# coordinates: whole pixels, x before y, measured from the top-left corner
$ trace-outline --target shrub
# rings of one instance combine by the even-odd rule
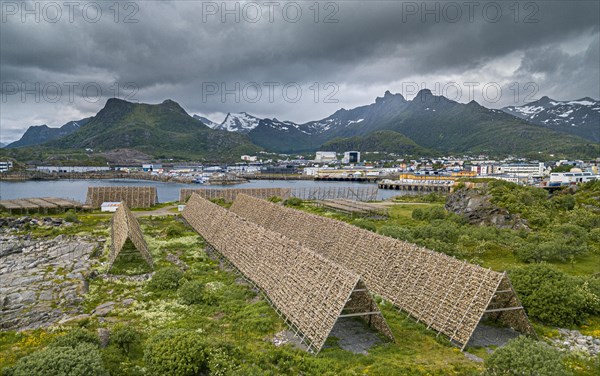
[[[588,251],[586,230],[579,226],[572,224],[561,224],[550,228],[549,231],[540,235],[533,235],[528,238],[528,242],[516,250],[516,255],[521,261],[528,262],[555,261],[559,261],[564,262],[575,257],[586,254]]]
[[[135,329],[130,326],[117,326],[112,332],[110,337],[111,341],[117,345],[123,352],[128,353],[130,349],[131,345],[140,340],[140,335]]]
[[[588,238],[592,241],[598,243],[600,243],[600,228],[595,228],[591,230],[590,230]]]
[[[522,336],[508,342],[506,346],[498,349],[485,361],[486,375],[525,375],[548,376],[564,376],[572,374],[566,368],[562,361],[562,355],[560,351],[543,342],[539,342]]]
[[[576,204],[576,200],[574,196],[570,194],[565,194],[563,195],[559,195],[555,196],[552,200],[559,209],[568,210],[572,210],[575,208]]]
[[[302,199],[295,197],[290,197],[284,201],[284,205],[289,206],[298,207],[302,205],[303,201]]]
[[[414,209],[411,215],[412,219],[417,220],[424,220],[424,214],[423,209],[419,208],[415,208],[417,209]]]
[[[412,233],[415,239],[422,239],[424,240],[435,239],[440,241],[455,244],[458,240],[461,233],[461,229],[459,225],[453,222],[437,220],[427,225],[415,228]]]
[[[216,376],[225,375],[237,374],[236,371],[240,370],[240,366],[236,359],[240,359],[241,355],[235,348],[229,345],[214,345],[207,348],[206,352],[208,359],[208,367],[210,371],[210,375]]]
[[[75,223],[73,222],[78,222],[78,218],[74,211],[72,209],[67,211],[65,216],[64,219],[66,222]]]
[[[278,203],[282,201],[283,201],[281,197],[275,196],[273,196],[268,198],[268,201],[274,203]]]
[[[183,277],[183,272],[177,268],[171,267],[166,268],[158,270],[153,276],[149,282],[148,287],[153,290],[174,290],[178,288],[180,279]]]
[[[188,305],[199,304],[204,301],[204,285],[197,281],[188,281],[178,288],[178,296],[182,303]]]
[[[171,225],[164,230],[165,237],[176,237],[182,235],[182,233],[181,229],[175,226]]]
[[[511,271],[510,276],[516,291],[519,295],[530,317],[537,319],[551,325],[562,326],[568,326],[582,322],[585,318],[586,303],[585,298],[577,280],[545,264],[536,264]]]
[[[352,221],[352,224],[363,229],[368,230],[374,232],[376,232],[377,229],[375,224],[373,221],[365,219],[356,219]]]
[[[427,208],[418,208],[414,209],[411,215],[413,219],[418,220],[430,220],[428,221],[439,219],[445,219],[448,214],[443,208],[438,206]]]
[[[74,348],[79,345],[85,343],[95,346],[99,346],[99,339],[95,334],[88,331],[84,329],[77,328],[69,331],[65,334],[54,338],[50,343],[49,346],[56,347],[69,347]]]
[[[206,346],[203,338],[199,333],[182,330],[170,330],[162,331],[149,338],[146,344],[144,352],[144,360],[150,375],[164,376],[175,375],[179,376],[198,375],[207,370],[207,357],[205,351]]]
[[[379,230],[380,235],[389,236],[396,239],[411,241],[412,239],[412,235],[410,230],[406,228],[397,226],[385,225],[387,226],[382,226]]]
[[[236,349],[229,345],[220,343],[209,342],[198,333],[187,330],[169,329],[160,332],[150,338],[147,342],[144,353],[144,359],[150,375],[168,376],[173,375],[181,376],[207,374],[214,375],[224,375],[229,374],[239,368],[236,359],[240,357]]]
[[[73,347],[69,346],[50,346],[22,358],[10,369],[6,373],[6,375],[17,376],[45,375],[93,376],[108,376],[108,372],[103,365],[100,353],[97,347],[89,343],[81,343]]]

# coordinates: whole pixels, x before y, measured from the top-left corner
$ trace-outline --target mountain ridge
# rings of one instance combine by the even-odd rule
[[[559,132],[578,136],[594,142],[600,142],[600,101],[589,97],[584,97],[576,100],[564,101],[558,101],[545,96],[536,101],[530,102],[521,106],[508,106],[501,109],[505,112],[530,122]]]
[[[60,127],[56,128],[49,127],[45,124],[41,125],[30,126],[19,140],[12,142],[4,146],[7,148],[12,148],[37,145],[48,141],[66,136],[76,131],[81,127],[86,125],[93,117],[89,117],[75,121],[70,121]]]
[[[436,95],[424,88],[411,100],[387,91],[370,104],[350,109],[341,108],[325,118],[300,124],[268,118],[261,119],[246,112],[229,113],[220,125],[199,115],[190,116],[176,101],[168,99],[159,104],[132,103],[116,98],[109,98],[104,107],[83,126],[66,135],[46,141],[42,145],[59,148],[132,148],[152,155],[162,155],[168,152],[176,155],[213,156],[231,155],[233,149],[245,154],[262,149],[281,153],[312,152],[325,146],[354,145],[371,147],[393,153],[391,143],[373,132],[392,131],[386,135],[397,141],[397,152],[433,151],[440,153],[479,153],[510,155],[536,156],[541,153],[563,155],[595,155],[598,145],[577,136],[560,133],[545,126],[534,124],[501,110],[487,108],[474,101],[464,104]],[[538,102],[539,106],[555,106],[552,99],[543,96]],[[585,102],[592,98],[583,98],[574,102]]]
[[[235,154],[255,153],[261,149],[251,143],[246,136],[212,129],[192,117],[177,103],[171,100],[166,100],[159,104],[133,103],[111,97],[92,120],[80,130],[64,137],[44,143],[44,146],[59,148],[87,148],[109,150],[122,148],[136,150],[158,157],[196,158],[203,160],[210,160],[216,157],[232,159]]]

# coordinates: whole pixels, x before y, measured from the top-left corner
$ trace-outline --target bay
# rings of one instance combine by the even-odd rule
[[[252,180],[246,183],[222,186],[218,185],[210,185],[171,183],[141,180],[121,179],[84,179],[78,180],[28,181],[4,181],[0,182],[0,200],[40,197],[56,197],[76,200],[81,202],[85,201],[88,186],[152,186],[157,188],[159,202],[170,202],[179,200],[179,192],[181,188],[223,188],[227,189],[240,188],[292,188],[315,187],[350,187],[354,188],[374,186],[374,183],[342,182],[333,182],[302,180]],[[402,191],[378,189],[378,199],[384,199],[395,196],[414,193]]]

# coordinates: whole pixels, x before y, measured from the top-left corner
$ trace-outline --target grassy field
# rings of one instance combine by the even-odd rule
[[[94,333],[100,328],[114,329],[124,326],[135,329],[138,335],[127,352],[112,342],[100,351],[104,365],[112,375],[149,375],[144,358],[144,349],[150,337],[167,329],[181,329],[199,334],[213,343],[225,343],[235,349],[234,359],[229,361],[229,371],[220,374],[251,375],[480,375],[484,369],[482,364],[470,360],[448,341],[380,299],[379,305],[396,339],[395,343],[387,342],[373,347],[368,355],[354,354],[337,347],[335,338],[328,339],[328,346],[316,357],[288,345],[277,347],[268,339],[287,328],[265,301],[233,272],[225,270],[205,253],[203,240],[177,216],[145,216],[140,219],[143,233],[155,262],[155,271],[173,267],[166,255],[175,255],[188,266],[179,284],[194,280],[201,283],[208,298],[199,304],[184,305],[177,290],[153,290],[146,281],[133,281],[122,278],[111,280],[96,278],[89,280],[89,291],[83,303],[84,313],[91,313],[99,304],[110,301],[116,302],[114,310],[100,320],[94,316],[68,325],[58,325],[48,329],[23,332],[7,331],[0,332],[0,369],[13,365],[20,358],[42,348],[73,327],[84,328]],[[498,271],[506,270],[525,265],[513,253],[514,241],[523,235],[514,230],[480,229],[448,216],[438,221],[415,219],[413,213],[417,209],[440,209],[444,205],[438,201],[431,203],[400,202],[391,207],[389,219],[365,221],[303,203],[298,209],[349,222],[362,227],[374,226],[376,232],[398,226],[407,230],[404,234],[417,243],[435,247],[434,238],[447,239],[451,247],[443,250]],[[109,216],[102,214],[78,214],[77,222],[70,226],[50,229],[32,228],[21,232],[36,237],[52,237],[61,234],[109,238]],[[589,275],[600,271],[600,253],[593,250],[569,262],[551,262],[558,268],[571,275]],[[124,275],[133,275],[149,271],[132,249],[127,249],[116,261],[112,272]],[[573,355],[568,358],[575,375],[593,375],[596,371],[593,359]],[[585,334],[600,336],[600,317],[592,315],[576,328]],[[554,327],[535,321],[535,328],[542,339],[555,336],[557,332]],[[98,273],[105,273],[109,241],[107,241],[95,268]],[[490,356],[485,349],[468,347],[467,351],[484,359]],[[431,227],[441,228],[441,233],[433,232]],[[131,298],[129,306],[121,303]]]

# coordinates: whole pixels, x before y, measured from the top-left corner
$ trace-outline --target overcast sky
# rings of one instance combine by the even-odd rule
[[[168,98],[177,101],[191,114],[202,114],[219,123],[227,113],[244,111],[257,116],[302,122],[326,117],[338,109],[370,104],[387,90],[412,98],[421,87],[463,103],[476,99],[482,105],[495,108],[532,101],[545,95],[558,100],[600,97],[600,6],[598,1],[432,1],[428,2],[372,1],[368,2],[349,1],[315,2],[259,1],[255,2],[149,1],[114,2],[2,1],[0,26],[1,142],[17,140],[29,125],[46,124],[53,127],[97,113],[109,97],[117,96],[134,102],[158,103]]]

